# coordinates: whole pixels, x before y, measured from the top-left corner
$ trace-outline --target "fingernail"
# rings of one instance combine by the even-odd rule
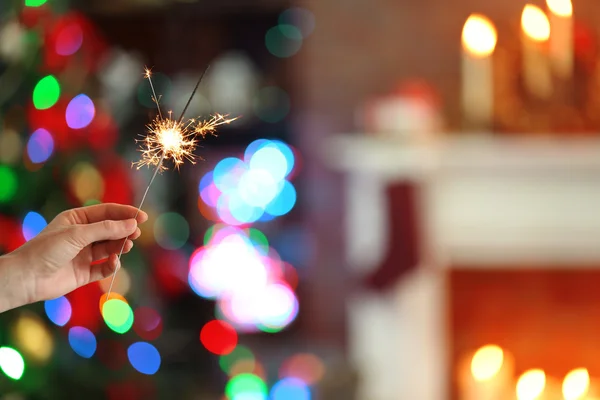
[[[128,247],[131,248],[135,245],[134,244],[132,240],[128,240]]]

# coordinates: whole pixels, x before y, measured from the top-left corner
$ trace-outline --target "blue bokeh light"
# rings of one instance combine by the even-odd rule
[[[46,314],[50,320],[50,321],[59,326],[63,326],[67,324],[71,317],[72,313],[72,308],[70,302],[65,296],[54,299],[45,301],[44,306]]]
[[[311,393],[309,388],[302,380],[295,378],[285,378],[276,383],[271,389],[270,400],[311,400]]]
[[[129,347],[127,352],[129,360],[134,369],[143,374],[149,375],[153,375],[159,370],[161,363],[161,356],[157,349],[151,344],[144,342],[138,342],[133,344]]]
[[[92,121],[95,115],[95,107],[93,102],[86,94],[79,94],[72,99],[69,103],[66,110],[66,120],[69,127],[73,129],[81,129],[87,127]]]
[[[40,128],[35,131],[30,137],[27,144],[27,151],[29,158],[32,162],[37,164],[42,163],[48,160],[52,153],[54,149],[54,141],[52,136],[47,130]]]
[[[27,242],[36,236],[47,226],[47,222],[41,215],[37,213],[32,211],[27,214],[23,220],[22,229],[23,236]]]
[[[292,210],[296,203],[297,197],[296,191],[293,185],[288,181],[284,181],[283,186],[278,196],[275,197],[266,207],[266,212],[273,216],[282,216],[288,213]]]
[[[68,337],[69,343],[75,353],[79,355],[84,358],[91,358],[96,351],[97,347],[97,343],[95,335],[88,329],[80,326],[75,326],[77,327],[73,327],[69,330]]]

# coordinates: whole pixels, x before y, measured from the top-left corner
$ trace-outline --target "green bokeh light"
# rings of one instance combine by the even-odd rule
[[[298,28],[292,25],[286,24],[281,24],[268,30],[265,37],[265,44],[269,52],[273,55],[280,58],[285,58],[293,56],[302,48],[303,38],[302,34]]]
[[[163,249],[173,250],[181,248],[185,244],[189,237],[190,232],[188,223],[184,217],[179,214],[170,212],[172,213],[164,213],[157,218],[154,225],[154,234],[157,242]]]
[[[47,0],[25,0],[25,5],[29,7],[37,7],[41,6],[47,2]]]
[[[204,245],[207,246],[210,242],[214,235],[217,231],[216,229],[217,225],[213,225],[206,230],[203,241]]]
[[[23,358],[19,352],[12,348],[8,347],[0,347],[0,369],[10,378],[14,380],[19,380],[23,375],[25,368],[25,363]]]
[[[117,333],[123,334],[130,330],[134,321],[134,315],[130,306],[125,302],[119,299],[110,299],[102,306],[102,315],[107,326],[112,330]]]
[[[257,376],[252,374],[241,374],[229,380],[225,391],[228,398],[233,400],[236,396],[245,395],[264,395],[266,399],[268,388],[263,380]]]
[[[0,165],[0,203],[5,203],[11,200],[14,196],[17,190],[17,178],[15,173],[10,167]]]
[[[219,358],[219,364],[221,368],[226,374],[230,373],[232,367],[239,361],[246,360],[254,362],[255,358],[251,350],[244,346],[238,345],[232,352]]]
[[[249,231],[249,237],[252,243],[265,253],[267,253],[269,249],[269,243],[267,238],[264,234],[264,233],[259,230],[254,228],[250,228]]]
[[[33,93],[33,102],[36,109],[42,110],[47,109],[55,105],[58,100],[60,96],[60,86],[56,78],[52,75],[48,75],[40,80],[35,87]]]

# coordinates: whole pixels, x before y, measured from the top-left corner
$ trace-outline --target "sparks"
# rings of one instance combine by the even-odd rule
[[[141,209],[151,186],[158,172],[168,169],[164,160],[171,160],[177,170],[186,160],[195,164],[194,151],[198,143],[199,138],[203,138],[209,134],[215,134],[218,126],[231,123],[238,118],[230,118],[226,115],[216,114],[206,120],[189,119],[184,122],[184,116],[193,98],[206,71],[199,79],[178,120],[174,120],[170,111],[167,117],[163,117],[160,105],[160,98],[156,94],[151,78],[152,74],[150,68],[145,68],[144,76],[149,82],[152,92],[152,99],[157,107],[158,114],[147,127],[147,133],[143,140],[138,141],[142,143],[140,151],[142,155],[140,161],[133,163],[138,169],[144,166],[155,166],[155,170],[148,184],[136,213],[136,217]],[[114,273],[105,299],[109,300],[117,272],[120,268],[116,268]],[[124,239],[118,258],[120,260],[128,238]]]

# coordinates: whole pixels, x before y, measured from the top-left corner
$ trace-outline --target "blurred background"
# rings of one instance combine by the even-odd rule
[[[475,1],[305,0],[5,0],[0,3],[0,254],[8,253],[34,237],[62,210],[104,202],[138,205],[154,170],[133,168],[147,124],[158,113],[143,69],[149,66],[162,108],[180,114],[200,75],[210,66],[186,115],[206,119],[218,112],[240,118],[202,141],[196,153],[202,160],[157,175],[143,208],[150,216],[133,251],[124,256],[111,299],[105,304],[110,279],[87,286],[65,296],[0,314],[0,399],[399,400],[600,400],[600,179],[600,32],[597,25],[600,5],[596,0]]]

